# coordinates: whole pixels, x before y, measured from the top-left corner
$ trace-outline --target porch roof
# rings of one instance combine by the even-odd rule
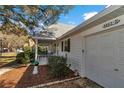
[[[47,46],[56,40],[56,38],[52,37],[53,38],[49,37],[32,37],[38,41],[38,43],[42,43],[43,45]]]
[[[33,39],[41,40],[45,40],[45,41],[49,40],[53,41],[57,39],[54,37],[40,37],[36,36],[32,38],[35,38]]]

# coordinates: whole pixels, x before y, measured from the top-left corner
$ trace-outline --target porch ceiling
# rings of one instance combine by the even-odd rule
[[[47,46],[53,43],[55,40],[38,40],[38,43],[40,43],[46,46]]]
[[[52,37],[33,37],[34,39],[41,40],[56,40],[56,38]]]
[[[41,43],[46,46],[51,44],[52,43],[56,40],[56,38],[46,37],[33,37],[33,38],[38,40],[38,43]]]

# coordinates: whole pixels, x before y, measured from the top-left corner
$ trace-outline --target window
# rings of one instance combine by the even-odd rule
[[[56,52],[56,44],[54,44],[53,51],[55,54]]]
[[[68,39],[67,42],[67,48],[68,46],[67,51],[70,52],[70,39]]]
[[[61,50],[63,53],[63,40],[61,43]]]
[[[70,52],[70,39],[66,39],[68,40],[65,40],[65,49],[64,50],[68,52]]]
[[[64,43],[64,51],[67,51],[67,40],[65,40]]]

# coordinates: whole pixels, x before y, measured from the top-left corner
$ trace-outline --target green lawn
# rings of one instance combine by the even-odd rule
[[[12,57],[18,55],[16,53],[12,52],[8,53],[2,53],[2,55],[0,56],[5,57]]]
[[[14,61],[16,59],[16,55],[18,54],[15,53],[2,53],[2,55],[0,55],[0,66],[6,64],[7,64]]]
[[[0,58],[0,62],[3,63],[8,63],[13,61],[17,58],[13,57],[10,57],[12,58],[6,57],[8,58]]]

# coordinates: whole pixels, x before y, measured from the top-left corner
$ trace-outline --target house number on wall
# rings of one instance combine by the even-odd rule
[[[115,25],[119,23],[121,21],[119,19],[115,19],[115,20],[107,23],[103,25],[103,28],[109,27]]]

